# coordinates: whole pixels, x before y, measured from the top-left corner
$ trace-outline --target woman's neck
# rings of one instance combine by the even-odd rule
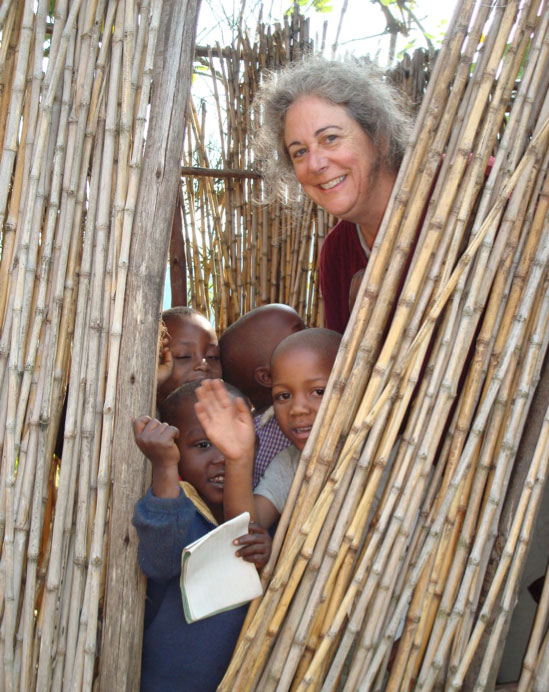
[[[360,220],[356,220],[357,225],[368,248],[372,248],[383,219],[396,179],[396,173],[386,171],[383,168],[378,174],[375,182],[370,191],[369,197],[372,203],[368,206],[368,212],[366,216]]]

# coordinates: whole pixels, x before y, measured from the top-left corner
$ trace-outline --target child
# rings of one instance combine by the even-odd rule
[[[281,514],[294,477],[300,455],[310,434],[341,340],[340,333],[325,329],[308,329],[288,336],[275,350],[271,362],[273,404],[276,418],[280,427],[292,444],[273,459],[253,493],[250,483],[253,465],[254,445],[254,432],[250,414],[241,401],[230,398],[219,380],[204,380],[197,392],[198,402],[195,407],[198,418],[208,435],[223,452],[226,466],[225,471],[224,506],[226,519],[248,510],[252,518],[265,528],[270,528]]]
[[[160,405],[165,398],[180,385],[186,382],[208,378],[221,377],[221,367],[218,342],[214,328],[205,316],[192,308],[182,306],[169,309],[162,313],[162,319],[168,333],[163,337],[157,376],[157,405]]]
[[[196,390],[201,382],[190,382],[181,386],[164,401],[161,407],[162,422],[144,415],[134,421],[135,442],[152,463],[152,487],[136,505],[133,520],[139,539],[139,563],[148,580],[142,660],[141,691],[214,691],[222,678],[230,660],[247,610],[244,606],[189,624],[185,621],[179,582],[182,550],[187,545],[213,529],[223,518],[223,505],[225,465],[223,455],[208,439],[195,414]],[[250,524],[250,533],[234,542],[241,547],[236,554],[260,567],[266,563],[270,554],[271,541],[266,531]],[[243,396],[232,387],[226,396]]]
[[[290,445],[290,441],[280,429],[271,409],[270,360],[275,348],[286,336],[303,330],[305,326],[302,319],[294,309],[287,305],[275,303],[258,307],[247,313],[225,330],[219,340],[223,377],[225,381],[234,385],[248,397],[254,406],[254,425],[258,443],[252,481],[255,488],[268,465],[278,452]]]
[[[219,338],[220,355],[224,380],[235,386],[251,400],[255,414],[263,413],[272,403],[270,388],[270,360],[276,346],[289,334],[303,330],[305,326],[299,314],[291,307],[285,304],[273,303],[252,309],[227,328]]]

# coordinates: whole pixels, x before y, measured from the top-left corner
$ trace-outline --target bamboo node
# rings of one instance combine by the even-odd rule
[[[303,547],[300,551],[299,555],[305,560],[308,562],[309,561],[310,561],[314,553],[313,549],[305,549],[305,547]]]
[[[316,463],[322,466],[329,467],[330,467],[332,463],[332,459],[333,458],[324,456],[322,453],[318,455]],[[333,483],[332,479],[328,479],[327,484],[329,481]],[[312,475],[312,472],[308,477],[309,479]],[[313,468],[313,472],[314,474],[314,470]]]
[[[341,394],[344,390],[346,385],[345,381],[339,378],[336,378],[333,383],[333,392]]]

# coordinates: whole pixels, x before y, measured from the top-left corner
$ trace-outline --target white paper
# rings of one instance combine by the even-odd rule
[[[184,548],[182,556],[181,587],[186,622],[192,622],[235,607],[254,599],[263,593],[260,579],[256,567],[252,564],[235,555],[238,547],[233,544],[233,540],[248,533],[250,514],[246,512],[222,524]]]

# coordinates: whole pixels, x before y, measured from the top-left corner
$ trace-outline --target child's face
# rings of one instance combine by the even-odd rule
[[[170,378],[158,388],[158,400],[162,400],[183,383],[201,379],[221,377],[221,367],[217,339],[214,329],[205,317],[198,315],[181,317],[173,317],[166,322],[170,340],[169,348],[173,359],[173,370]]]
[[[317,351],[303,347],[295,347],[276,358],[272,370],[272,395],[275,414],[280,428],[288,438],[300,451],[304,448],[321,403],[332,365],[325,356]]]
[[[181,478],[190,483],[204,500],[218,519],[219,511],[223,515],[223,496],[225,465],[224,457],[208,439],[196,416],[194,408],[194,399],[188,399],[182,403],[178,418],[179,437],[176,441],[180,454],[180,459],[178,469]]]

